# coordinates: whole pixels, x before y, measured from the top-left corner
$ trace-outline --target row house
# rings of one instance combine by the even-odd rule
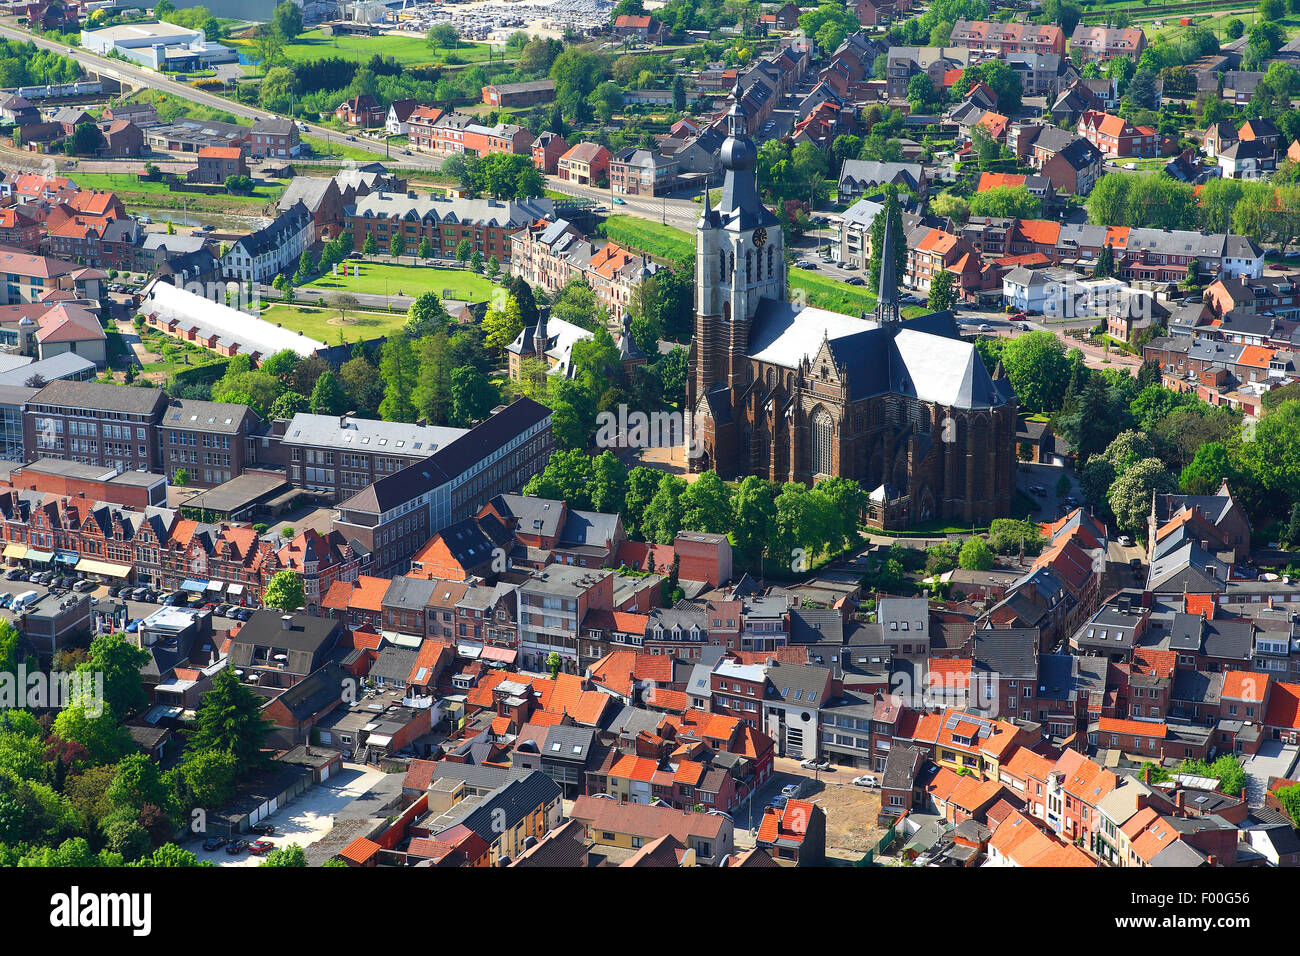
[[[1081,62],[1104,62],[1117,57],[1129,58],[1136,63],[1147,45],[1144,31],[1139,27],[1119,28],[1086,25],[1080,22],[1071,35],[1069,47],[1072,55],[1078,52]]]
[[[533,165],[545,175],[556,175],[559,160],[569,149],[569,145],[561,134],[543,131],[534,140],[530,148]]]
[[[494,257],[504,264],[511,256],[510,236],[531,222],[553,216],[553,202],[548,199],[501,201],[490,199],[461,199],[421,198],[385,192],[374,192],[358,199],[346,212],[355,250],[361,252],[368,237],[373,237],[381,248],[388,248],[394,236],[402,236],[408,249],[416,248],[422,240],[429,239],[435,257],[452,258],[461,240],[468,240],[485,260]]]
[[[905,280],[908,287],[918,292],[928,292],[935,273],[947,271],[953,274],[959,297],[970,300],[979,292],[998,285],[996,277],[981,261],[979,253],[969,242],[943,230],[922,225],[912,230],[907,237],[907,269]]]
[[[512,274],[524,277],[529,283],[553,293],[559,291],[574,277],[585,279],[614,322],[621,325],[636,286],[659,271],[660,266],[643,254],[635,253],[615,243],[596,244],[588,240],[567,220],[540,219],[510,236],[510,262]]]
[[[408,144],[412,149],[431,150],[438,149],[439,134],[436,129],[438,123],[445,113],[443,109],[433,106],[417,106],[408,116],[406,121]]]
[[[604,183],[607,179],[610,156],[609,150],[598,143],[584,142],[571,147],[557,162],[557,175],[559,179],[585,186],[598,186]]]
[[[1119,116],[1095,110],[1088,110],[1079,118],[1077,133],[1094,145],[1107,157],[1155,158],[1159,151],[1159,136],[1153,128],[1136,126]]]
[[[1007,135],[1007,145],[1016,156],[1051,182],[1057,192],[1070,195],[1083,196],[1089,194],[1103,172],[1105,158],[1101,150],[1086,139],[1053,127],[1034,124],[1010,124]]]
[[[960,19],[953,25],[950,42],[956,46],[963,46],[978,54],[991,54],[1002,58],[1013,53],[1052,53],[1063,57],[1066,52],[1066,38],[1060,26],[1055,24],[1006,23]]]

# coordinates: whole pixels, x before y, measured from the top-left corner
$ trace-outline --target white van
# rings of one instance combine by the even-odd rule
[[[34,590],[30,590],[16,596],[12,602],[11,609],[14,613],[18,613],[26,607],[37,602],[40,597],[40,593]]]

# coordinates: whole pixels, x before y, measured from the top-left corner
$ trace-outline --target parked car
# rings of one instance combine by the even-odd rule
[[[789,784],[783,787],[780,795],[787,799],[795,799],[803,792],[803,783],[800,781],[795,783]]]
[[[240,838],[236,838],[229,843],[226,847],[226,853],[230,855],[238,855],[248,848],[248,842]]]
[[[131,593],[131,598],[136,601],[142,601],[148,592],[148,588],[141,586],[134,589]]]
[[[13,595],[7,592],[0,596],[0,608],[8,608],[13,599]]]
[[[981,323],[978,327],[978,331],[983,332],[987,332],[992,331],[992,327],[986,323]]]
[[[778,795],[768,801],[768,802],[765,806],[769,809],[775,809],[779,810],[784,808],[788,802],[788,798],[782,795]]]
[[[21,573],[21,569],[14,568],[6,571],[4,576],[6,580],[11,580],[9,581],[17,580]]]
[[[864,286],[866,283],[862,277],[858,276],[853,276],[846,280],[846,283],[853,286]]]
[[[880,784],[879,778],[873,774],[865,774],[854,778],[851,784],[861,787],[878,788]]]
[[[260,836],[266,836],[274,834],[276,827],[272,824],[260,823],[250,826],[249,831]]]
[[[809,758],[802,761],[799,766],[803,769],[810,770],[825,771],[829,770],[831,765],[828,759],[818,760],[814,758]]]
[[[83,580],[76,582],[73,587],[77,592],[86,592],[95,589],[96,585],[93,581],[83,579]]]
[[[259,840],[249,843],[247,848],[250,854],[261,856],[273,850],[276,846],[271,841],[263,840]]]
[[[207,851],[215,851],[219,849],[227,843],[227,838],[219,836],[210,836],[203,843],[203,849]]]

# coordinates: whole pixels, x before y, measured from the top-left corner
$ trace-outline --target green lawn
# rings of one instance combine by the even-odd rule
[[[305,135],[301,137],[302,142],[311,147],[314,153],[321,156],[331,156],[342,159],[351,159],[363,162],[384,161],[384,154],[378,149],[365,149],[346,141],[345,134],[341,134],[328,140],[317,137]]]
[[[152,200],[167,200],[158,204],[179,208],[186,197],[192,205],[206,201],[217,201],[223,204],[240,204],[259,207],[278,200],[285,190],[287,182],[275,180],[266,185],[258,185],[250,195],[243,196],[224,193],[212,195],[174,191],[165,181],[152,182],[139,180],[134,174],[120,173],[91,173],[75,172],[71,178],[82,188],[114,191],[125,203],[135,199],[146,205]]]
[[[604,222],[604,231],[609,240],[637,249],[666,260],[675,260],[694,252],[695,244],[693,235],[674,227],[625,214],[610,215]]]
[[[307,284],[307,288],[358,293],[416,296],[431,291],[443,296],[444,290],[451,290],[448,297],[465,301],[488,301],[497,285],[485,277],[467,270],[448,269],[365,261],[348,261],[349,270],[360,265],[360,275],[338,276],[325,275]]]
[[[866,286],[852,286],[845,282],[832,279],[814,272],[791,268],[788,272],[788,282],[792,298],[797,291],[806,295],[806,305],[851,315],[857,315],[875,310],[876,294]]]
[[[457,49],[431,49],[423,35],[402,36],[388,35],[374,37],[354,36],[325,37],[318,29],[303,34],[284,47],[284,54],[292,61],[297,62],[338,57],[358,62],[368,61],[375,53],[393,58],[404,66],[447,64],[449,56],[453,65],[458,57],[461,63],[487,61],[489,53],[488,45],[462,42]],[[226,42],[252,57],[256,57],[256,48],[251,40],[231,39]],[[247,66],[250,72],[257,72],[259,67]],[[493,51],[493,59],[500,59],[499,54]]]
[[[275,304],[263,310],[261,318],[330,345],[339,343],[341,332],[343,341],[353,342],[389,335],[402,329],[408,319],[406,313],[362,312],[349,312],[345,324],[338,324],[339,313],[333,309],[299,305]]]

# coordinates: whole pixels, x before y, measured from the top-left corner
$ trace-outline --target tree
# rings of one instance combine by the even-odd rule
[[[437,23],[430,28],[426,36],[426,40],[430,48],[437,50],[441,49],[458,48],[459,34],[455,27],[450,23]]]
[[[550,673],[553,680],[557,677],[560,670],[563,665],[563,660],[558,652],[551,651],[546,660],[546,666]]]
[[[395,233],[390,240],[389,252],[391,257],[398,260],[406,251],[406,239],[400,234]]]
[[[285,37],[274,23],[264,23],[254,28],[253,35],[253,46],[257,53],[264,74],[283,59],[284,53]]]
[[[413,301],[408,311],[408,320],[404,329],[406,335],[413,339],[418,339],[444,329],[450,317],[437,294],[431,291],[423,293]]]
[[[187,752],[224,751],[232,754],[237,758],[243,776],[265,764],[262,746],[271,729],[271,724],[261,715],[261,700],[240,682],[229,666],[220,670],[213,678],[211,688],[202,696],[193,729],[190,733]]]
[[[464,265],[469,262],[475,250],[472,242],[468,239],[463,239],[456,245],[455,255],[456,259]]]
[[[655,494],[651,499],[643,527],[647,540],[663,545],[671,544],[682,527],[683,513],[682,495],[687,486],[685,480],[675,475],[664,474],[661,478]]]
[[[419,372],[419,364],[410,340],[403,335],[388,337],[381,350],[380,375],[384,385],[384,397],[379,406],[379,414],[385,421],[404,422],[414,421],[416,416],[413,398]]]
[[[292,0],[286,0],[275,7],[271,21],[286,41],[292,41],[303,32],[304,27],[301,7]]]
[[[305,606],[306,602],[304,592],[302,578],[298,573],[290,570],[281,570],[272,577],[265,590],[262,603],[267,607],[288,611],[293,611]]]
[[[1107,501],[1120,529],[1133,533],[1139,533],[1144,529],[1146,520],[1150,512],[1153,494],[1169,494],[1177,492],[1177,482],[1158,458],[1146,458],[1134,464],[1116,477],[1107,496]]]
[[[1002,363],[1023,408],[1038,412],[1054,412],[1060,408],[1068,381],[1068,365],[1063,344],[1052,332],[1034,331],[1016,337],[1007,342],[1001,353]]]
[[[613,452],[607,449],[591,460],[591,479],[589,485],[591,508],[597,512],[609,514],[617,513],[623,507],[627,490],[627,468]]]
[[[482,322],[482,329],[484,333],[484,346],[501,353],[520,335],[524,328],[518,303],[513,297],[508,295],[502,309],[489,309]]]
[[[298,88],[297,77],[293,70],[287,67],[276,67],[267,71],[259,87],[258,94],[258,102],[266,109],[276,112],[287,113]]]
[[[975,535],[965,540],[958,555],[958,566],[964,570],[986,571],[992,568],[994,564],[993,554],[983,538]]]
[[[928,303],[931,310],[937,312],[951,310],[955,304],[957,298],[953,274],[945,269],[935,273],[932,277]]]
[[[687,101],[684,82],[679,72],[674,77],[672,88],[673,102],[673,109],[678,112],[685,110]]]
[[[968,201],[971,215],[1028,219],[1037,219],[1041,213],[1041,202],[1030,194],[1027,187],[1023,186],[998,186],[978,192]]]
[[[365,255],[376,255],[378,252],[378,244],[374,234],[368,234],[363,242],[362,251]]]
[[[1094,265],[1093,274],[1093,279],[1103,279],[1113,277],[1115,268],[1114,257],[1111,243],[1107,242],[1099,252]]]
[[[452,371],[450,381],[451,415],[452,424],[458,427],[470,427],[475,423],[486,418],[498,399],[496,390],[481,372],[470,366],[462,366]]]
[[[305,853],[302,847],[296,843],[292,843],[286,846],[278,848],[267,854],[260,867],[288,867],[305,868],[307,864]]]
[[[173,476],[172,484],[177,487],[185,487],[189,484],[190,478],[188,471],[184,468],[178,468],[175,472]]]
[[[327,415],[340,415],[347,411],[347,396],[333,372],[328,370],[317,379],[312,391],[309,404],[312,413]]]
[[[329,299],[329,303],[332,308],[339,312],[341,324],[346,324],[348,311],[356,311],[359,307],[359,301],[356,296],[350,293],[339,293],[334,295]]]
[[[731,542],[745,565],[761,567],[761,560],[768,542],[772,538],[776,524],[775,487],[772,482],[751,475],[745,478],[738,487],[734,499],[734,521],[730,534]]]
[[[420,259],[430,259],[433,255],[433,248],[431,242],[427,235],[421,238],[417,247],[417,254]]]
[[[731,491],[713,470],[704,472],[684,490],[681,497],[682,507],[682,528],[693,531],[722,534],[730,530],[733,511]]]

